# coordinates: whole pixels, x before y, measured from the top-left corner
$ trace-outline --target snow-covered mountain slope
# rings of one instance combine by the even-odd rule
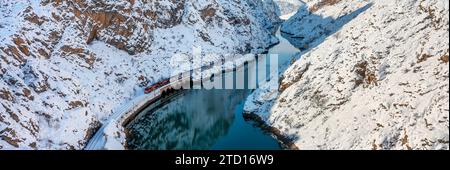
[[[290,18],[291,16],[295,15],[297,11],[300,6],[304,5],[304,3],[302,1],[298,0],[274,0],[275,3],[279,6],[281,13],[280,18],[284,20],[286,20]]]
[[[304,47],[300,59],[290,66],[282,75],[279,96],[273,97],[271,91],[259,90],[250,96],[246,104],[246,111],[261,115],[267,124],[280,130],[283,135],[290,137],[299,149],[449,149],[449,3],[445,0],[403,0],[395,1],[387,0],[365,1],[339,0],[328,3],[317,1],[306,1],[307,7],[299,9],[298,13],[283,25],[282,30],[300,38],[292,41],[299,47]]]
[[[96,128],[111,115],[114,110],[142,93],[143,87],[170,75],[169,60],[176,53],[191,54],[194,46],[202,48],[202,54],[215,53],[215,54],[256,53],[263,51],[278,40],[270,33],[278,21],[279,11],[272,0],[237,0],[233,1],[223,0],[124,0],[120,1],[104,0],[71,1],[61,0],[0,0],[0,149],[82,149]],[[220,58],[212,58],[209,60],[220,60]]]

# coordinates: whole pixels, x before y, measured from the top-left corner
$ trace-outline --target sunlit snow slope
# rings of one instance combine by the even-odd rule
[[[280,130],[283,135],[287,136],[301,149],[449,149],[449,2],[445,0],[400,0],[396,1],[386,0],[363,1],[343,0],[306,0],[306,6],[300,8],[297,14],[283,24],[282,31],[296,38],[291,41],[302,50],[300,59],[293,64],[283,73],[279,91],[280,95],[273,100],[267,97],[268,91],[257,91],[247,100],[246,111],[261,115],[267,124]]]

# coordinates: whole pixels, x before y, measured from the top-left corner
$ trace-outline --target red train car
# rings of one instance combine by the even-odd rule
[[[145,88],[144,93],[146,94],[150,93],[155,90],[166,85],[170,83],[170,79],[165,79],[163,80],[158,82],[149,87]]]

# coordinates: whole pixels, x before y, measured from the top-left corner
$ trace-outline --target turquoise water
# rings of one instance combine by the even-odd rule
[[[252,91],[248,89],[235,89],[231,90],[185,90],[177,96],[167,100],[164,105],[155,109],[144,110],[127,128],[129,132],[128,144],[130,149],[147,150],[275,150],[282,149],[280,145],[276,139],[256,126],[253,121],[245,121],[243,117],[243,109],[245,100]],[[269,54],[278,54],[279,58],[278,62],[281,70],[291,60],[293,55],[299,51],[293,46],[277,32],[280,43],[269,50]],[[231,76],[235,77],[235,73],[231,72],[222,76]],[[244,69],[245,73],[249,70],[247,66],[239,69]],[[253,74],[246,74],[245,80],[248,80],[248,75],[255,75]]]
[[[158,150],[183,150],[187,149],[200,150],[248,149],[280,149],[278,142],[268,134],[265,133],[250,122],[246,122],[242,116],[243,106],[246,96],[251,93],[249,90],[188,90],[179,96],[174,98],[167,104],[153,112],[149,112],[138,118],[130,125],[130,136],[129,145],[131,149]]]

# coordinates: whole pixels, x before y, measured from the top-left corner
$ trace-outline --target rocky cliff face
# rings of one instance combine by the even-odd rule
[[[303,50],[300,59],[294,63],[283,73],[278,97],[267,97],[268,91],[260,90],[251,95],[246,105],[246,110],[260,115],[270,125],[292,140],[301,149],[449,149],[449,59],[449,1],[439,0],[404,0],[400,1],[380,0],[376,1],[324,0],[311,0],[301,7],[296,15],[282,25],[282,31],[290,35],[294,44]]]
[[[169,61],[171,56],[176,53],[191,54],[193,46],[201,47],[204,54],[212,52],[220,55],[234,53],[259,53],[278,40],[270,34],[278,19],[279,10],[271,0],[241,0],[235,1],[215,0],[132,0],[114,1],[110,0],[82,1],[49,0],[35,1],[20,1],[0,0],[0,71],[0,149],[82,149],[96,128],[118,107],[141,93],[144,86],[170,75]]]

